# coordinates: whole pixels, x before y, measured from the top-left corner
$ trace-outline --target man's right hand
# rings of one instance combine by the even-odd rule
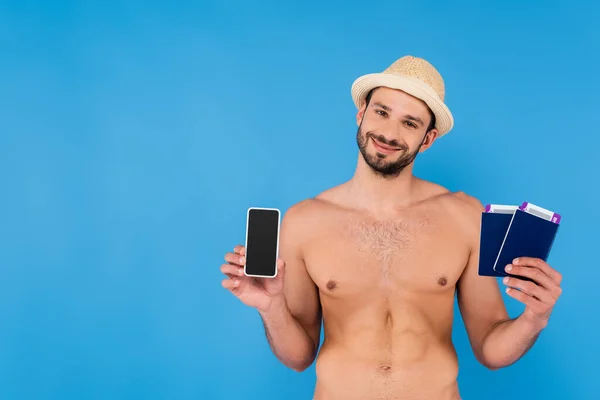
[[[225,274],[229,278],[222,281],[222,286],[227,289],[248,306],[256,308],[260,311],[264,311],[268,310],[273,301],[283,298],[283,279],[285,263],[280,259],[277,260],[277,276],[274,278],[263,278],[249,277],[244,274],[243,267],[245,264],[245,247],[239,245],[234,248],[234,252],[226,253],[225,258],[226,264],[221,265],[221,272]]]

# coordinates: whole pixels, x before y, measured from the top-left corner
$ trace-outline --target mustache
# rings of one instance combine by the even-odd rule
[[[385,137],[381,135],[377,135],[371,132],[367,132],[368,133],[366,135],[368,139],[370,137],[388,146],[407,151],[407,147],[395,140],[388,141]]]

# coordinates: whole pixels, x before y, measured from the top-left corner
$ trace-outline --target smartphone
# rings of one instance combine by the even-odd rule
[[[280,216],[280,211],[275,208],[270,208],[250,207],[247,212],[245,255],[246,261],[244,267],[244,272],[246,276],[266,278],[274,278],[277,274],[277,261],[279,250]]]

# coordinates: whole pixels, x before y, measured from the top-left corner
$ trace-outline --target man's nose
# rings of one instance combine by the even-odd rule
[[[403,123],[402,121],[398,121],[390,119],[389,118],[386,122],[385,130],[383,136],[390,139],[391,140],[399,138],[401,134]]]

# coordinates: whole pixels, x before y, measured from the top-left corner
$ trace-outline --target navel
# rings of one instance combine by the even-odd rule
[[[438,279],[438,284],[441,286],[445,286],[447,283],[447,278],[444,276],[443,276]]]
[[[333,280],[329,280],[326,285],[327,289],[331,291],[332,290],[333,290],[337,287],[337,283]]]
[[[386,373],[390,371],[391,370],[391,366],[386,364],[382,365],[380,365],[379,369],[381,372],[385,372]]]
[[[386,316],[385,323],[385,324],[387,328],[391,328],[393,325],[392,315],[391,312],[388,311]]]

